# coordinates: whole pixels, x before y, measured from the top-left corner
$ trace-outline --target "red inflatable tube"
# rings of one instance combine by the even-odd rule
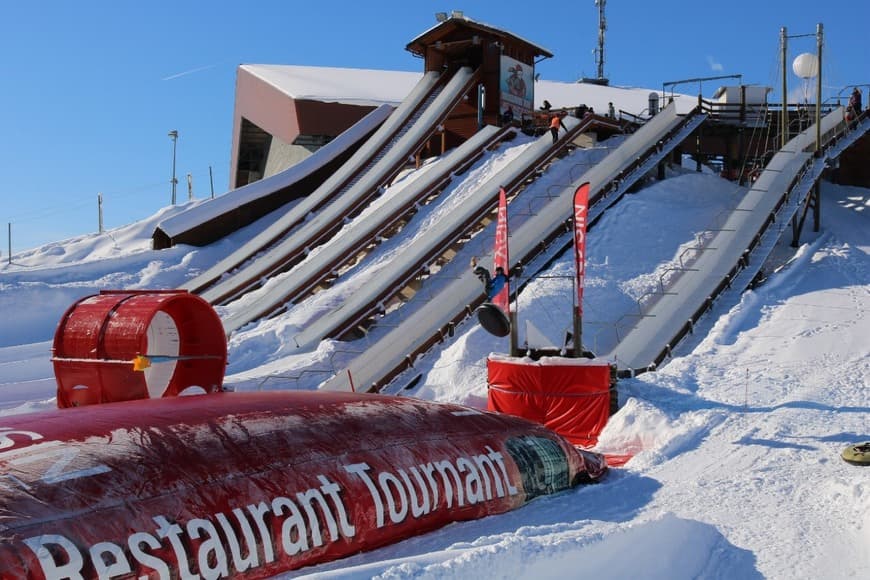
[[[225,393],[177,398],[140,400],[0,418],[0,577],[5,579],[225,577],[262,578],[375,548],[455,522],[512,510],[536,496],[602,477],[608,467],[600,455],[579,451],[553,432],[523,419],[415,399],[345,393],[271,392],[267,393]]]

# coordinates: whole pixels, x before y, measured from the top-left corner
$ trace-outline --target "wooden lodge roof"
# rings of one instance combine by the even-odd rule
[[[525,53],[527,49],[536,57],[541,56],[549,58],[554,56],[550,51],[536,44],[501,29],[479,22],[470,19],[462,15],[455,14],[421,34],[407,45],[405,49],[416,56],[425,57],[426,53],[426,48],[442,42],[448,45],[458,37],[470,38],[475,31],[480,32],[489,37],[499,38],[503,43],[521,47]],[[458,42],[466,44],[470,41],[466,40]]]

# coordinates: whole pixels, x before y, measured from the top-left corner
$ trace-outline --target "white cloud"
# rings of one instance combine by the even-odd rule
[[[715,60],[713,56],[707,55],[707,62],[710,67],[712,71],[719,72],[725,71],[723,65]]]

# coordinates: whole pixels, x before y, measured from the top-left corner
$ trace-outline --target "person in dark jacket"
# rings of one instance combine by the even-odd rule
[[[514,113],[512,108],[510,105],[505,111],[502,116],[502,121],[503,125],[509,125],[513,123],[514,119]]]

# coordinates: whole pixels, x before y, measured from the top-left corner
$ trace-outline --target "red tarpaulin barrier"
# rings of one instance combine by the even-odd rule
[[[528,419],[548,427],[575,445],[586,447],[594,446],[609,417],[610,403],[610,365],[588,359],[575,359],[548,357],[535,361],[524,359],[490,357],[487,361],[488,377],[488,409]]]
[[[601,477],[608,468],[600,455],[577,450],[561,437],[539,425],[521,419],[448,404],[438,404],[405,397],[345,393],[269,392],[261,393],[220,393],[189,397],[137,400],[0,418],[0,578],[261,578],[377,548],[451,523],[509,511],[536,497]]]

